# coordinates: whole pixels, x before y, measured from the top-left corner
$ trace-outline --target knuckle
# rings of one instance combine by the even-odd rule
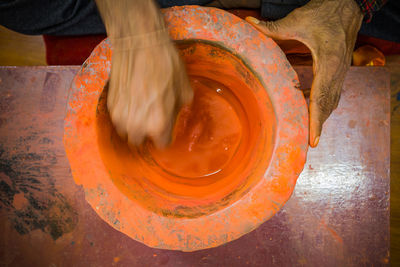
[[[279,30],[279,24],[273,21],[269,21],[271,22],[265,22],[265,28],[269,30],[267,31],[274,32],[278,32]]]
[[[167,126],[167,119],[164,115],[164,114],[157,112],[157,113],[152,115],[152,119],[148,122],[147,127],[147,134],[153,137],[160,136],[164,131]]]
[[[320,94],[316,97],[315,102],[320,112],[319,111],[319,116],[321,121],[325,121],[336,107],[337,107],[340,97],[340,91],[336,90],[330,90],[330,88],[326,86],[323,86],[320,90]]]

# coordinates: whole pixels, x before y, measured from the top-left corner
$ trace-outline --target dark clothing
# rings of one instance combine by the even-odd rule
[[[354,0],[357,2],[365,16],[367,22],[370,22],[374,13],[375,12],[382,8],[382,6],[388,1],[386,0]]]
[[[12,30],[22,33],[32,35],[39,35],[43,34],[52,35],[78,35],[105,34],[106,32],[98,11],[94,0],[1,0],[0,5],[0,24]],[[182,5],[205,5],[213,0],[156,0],[162,8]]]
[[[36,35],[40,34],[55,35],[78,35],[105,34],[105,29],[96,6],[94,0],[2,0],[0,3],[0,24],[8,28],[21,33]],[[360,33],[371,36],[395,42],[400,42],[400,1],[396,0],[392,0],[385,5],[379,11],[375,13],[370,23],[363,23]],[[274,20],[284,17],[294,9],[307,3],[310,0],[262,0],[261,13],[263,17]],[[205,5],[213,0],[158,0],[159,5],[163,8],[180,5]],[[356,0],[367,17],[367,21],[370,15],[384,3],[384,0]]]
[[[262,9],[261,9],[263,17],[271,19],[278,19],[283,17],[287,15],[291,11],[296,8],[304,5],[310,0],[262,0]],[[373,14],[377,11],[381,9],[388,0],[355,0],[359,6],[366,18],[367,23],[371,20]]]
[[[378,1],[374,0],[355,0],[360,6],[365,15],[365,19],[359,33],[369,36],[400,43],[400,0],[394,0],[386,1],[382,0]],[[293,10],[306,4],[310,0],[262,0],[262,4],[261,13],[263,17],[273,20],[279,19],[284,17]]]

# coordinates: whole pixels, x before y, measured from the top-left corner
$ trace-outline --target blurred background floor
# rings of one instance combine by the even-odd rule
[[[391,164],[391,260],[392,266],[400,266],[400,55],[393,55],[386,58],[386,66],[391,74]],[[17,33],[0,26],[0,66],[23,66],[46,65],[46,54],[44,42],[42,36],[29,36]]]

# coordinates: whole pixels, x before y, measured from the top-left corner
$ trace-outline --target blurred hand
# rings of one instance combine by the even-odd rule
[[[351,63],[352,54],[358,32],[362,23],[363,15],[357,3],[353,0],[312,0],[307,4],[300,8],[296,9],[284,18],[273,22],[268,22],[260,21],[252,17],[245,18],[246,20],[256,27],[260,31],[274,39],[285,40],[297,40],[305,44],[311,51],[314,63],[313,66],[314,78],[311,89],[309,111],[310,115],[310,129],[309,144],[313,147],[317,146],[321,133],[323,124],[338,104],[344,79]]]
[[[193,94],[186,72],[185,67],[175,47],[169,37],[162,14],[153,0],[140,1],[132,0],[95,0],[97,4],[113,48],[107,103],[111,119],[119,135],[134,146],[139,145],[149,136],[158,147],[164,147],[170,142],[172,129],[178,112],[182,105],[191,101]]]
[[[107,104],[112,121],[119,135],[124,138],[132,145],[140,145],[146,137],[150,137],[157,147],[164,147],[169,144],[171,137],[171,132],[178,112],[181,106],[191,101],[193,95],[184,65],[176,49],[170,40],[167,32],[157,32],[134,37],[133,41],[125,38],[121,40],[111,41],[113,45],[113,52]]]

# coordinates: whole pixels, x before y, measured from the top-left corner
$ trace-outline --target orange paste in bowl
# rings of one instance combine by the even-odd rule
[[[213,175],[221,171],[229,162],[236,153],[242,138],[243,132],[247,127],[247,120],[238,99],[234,96],[228,88],[214,81],[199,77],[192,78],[192,86],[194,90],[194,100],[191,106],[186,106],[181,110],[176,123],[172,145],[168,148],[163,150],[151,149],[151,153],[155,161],[166,171],[176,176],[188,178],[196,178]]]
[[[121,140],[112,126],[106,106],[106,89],[99,100],[97,114],[97,127],[99,148],[104,165],[108,169],[111,179],[121,192],[147,209],[165,216],[184,217],[191,218],[213,213],[237,200],[261,179],[263,175],[253,175],[265,173],[272,153],[276,124],[273,108],[265,90],[257,78],[238,57],[220,47],[206,43],[194,42],[177,44],[184,59],[194,92],[194,102],[182,108],[178,115],[173,134],[172,144],[166,149],[156,149],[150,141],[135,149],[130,149],[125,141]]]

